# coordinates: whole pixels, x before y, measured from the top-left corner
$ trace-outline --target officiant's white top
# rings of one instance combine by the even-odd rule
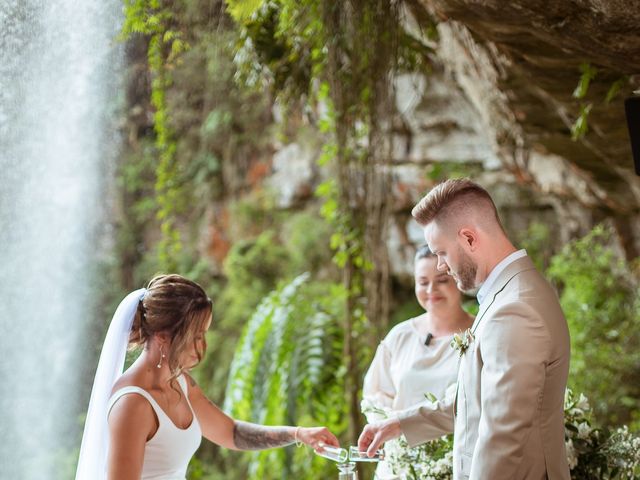
[[[141,480],[185,480],[188,463],[201,443],[202,431],[188,399],[186,378],[180,375],[178,381],[185,395],[193,416],[191,424],[185,429],[178,428],[147,391],[139,387],[131,386],[125,387],[116,391],[111,398],[109,404],[109,412],[117,400],[126,394],[139,394],[148,400],[155,412],[159,423],[158,429],[153,437],[146,443]]]
[[[363,411],[372,406],[386,410],[402,410],[427,400],[425,395],[430,393],[439,398],[443,398],[447,389],[456,383],[459,355],[450,345],[453,336],[432,338],[428,346],[424,345],[427,336],[422,334],[416,328],[416,319],[410,319],[395,326],[381,342],[364,380],[362,407]],[[398,478],[383,461],[376,470],[376,478],[385,480]],[[386,417],[373,413],[365,413],[368,421],[373,422]],[[392,448],[391,442],[387,442],[387,448]]]

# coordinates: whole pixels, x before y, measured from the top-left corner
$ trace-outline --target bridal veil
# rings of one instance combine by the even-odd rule
[[[106,463],[108,447],[108,436],[107,411],[108,403],[114,383],[121,374],[123,370],[130,331],[139,303],[146,292],[144,288],[132,292],[125,297],[117,308],[108,330],[101,353],[95,377],[86,418],[78,465],[75,480],[103,480],[106,475]]]

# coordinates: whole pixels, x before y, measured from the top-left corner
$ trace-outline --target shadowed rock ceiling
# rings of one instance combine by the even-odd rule
[[[430,17],[437,20],[440,37],[438,55],[483,118],[483,125],[493,142],[496,153],[506,168],[525,182],[536,184],[541,191],[574,198],[585,206],[635,218],[640,210],[640,177],[635,176],[624,111],[624,99],[640,86],[640,16],[640,2],[633,0],[542,1],[538,0],[485,1],[479,0],[414,0],[411,9],[418,23]],[[571,96],[581,77],[580,65],[586,62],[598,70],[583,100]],[[593,104],[588,120],[589,130],[581,140],[572,141],[571,126],[579,116],[581,104]],[[611,86],[621,78],[622,84],[619,94],[609,104],[604,101]],[[557,175],[548,175],[551,168]]]

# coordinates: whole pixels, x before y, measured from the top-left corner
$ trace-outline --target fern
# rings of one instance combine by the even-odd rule
[[[239,343],[232,363],[224,409],[236,418],[268,425],[284,424],[325,425],[338,434],[346,428],[346,411],[344,405],[344,374],[346,370],[342,364],[342,333],[335,315],[329,314],[332,304],[339,303],[342,299],[307,281],[309,274],[303,274],[288,284],[265,297],[250,320]],[[325,460],[312,454],[308,449],[285,448],[249,453],[249,479],[313,478],[334,473],[334,466]]]

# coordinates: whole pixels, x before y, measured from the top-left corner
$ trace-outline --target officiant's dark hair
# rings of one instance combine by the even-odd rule
[[[414,264],[418,262],[420,260],[424,258],[427,258],[436,257],[436,256],[430,249],[427,244],[424,244],[417,248],[414,258]]]
[[[212,302],[202,287],[196,283],[179,275],[172,274],[155,276],[149,283],[145,294],[140,302],[133,323],[129,339],[129,346],[144,346],[153,335],[162,332],[167,332],[171,338],[171,349],[168,353],[167,357],[173,380],[182,374],[182,366],[178,363],[182,353],[190,346],[194,345],[199,363],[202,359],[206,349],[206,342],[197,340],[197,336],[205,330],[212,311]]]

